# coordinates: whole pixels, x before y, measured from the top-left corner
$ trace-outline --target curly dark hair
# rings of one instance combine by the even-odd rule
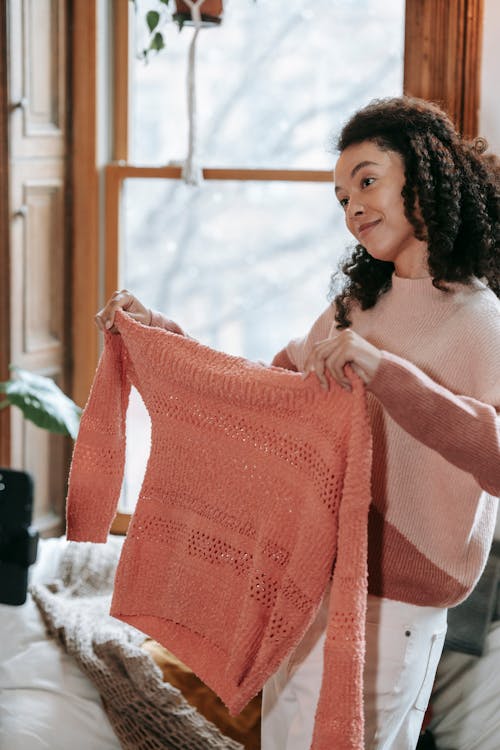
[[[382,149],[399,153],[404,160],[405,184],[402,191],[405,215],[414,228],[416,238],[428,241],[428,267],[435,286],[445,292],[449,290],[445,282],[469,283],[474,276],[484,279],[496,295],[500,296],[499,222],[500,206],[500,160],[493,155],[483,155],[487,145],[483,138],[469,143],[460,137],[448,116],[434,103],[411,97],[376,99],[352,116],[341,131],[336,147],[340,153],[352,144],[368,140]],[[395,264],[373,258],[361,244],[357,244],[338,272],[332,275],[329,297],[336,307],[337,329],[346,328],[350,326],[349,313],[354,301],[364,310],[374,306],[380,296],[390,288]],[[418,218],[415,209],[417,197],[422,220]]]

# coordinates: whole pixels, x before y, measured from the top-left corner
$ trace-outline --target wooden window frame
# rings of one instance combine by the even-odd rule
[[[181,167],[136,167],[128,164],[128,132],[129,76],[128,52],[130,10],[128,0],[113,4],[113,134],[112,161],[104,167],[104,181],[100,184],[96,156],[96,70],[97,0],[73,0],[74,105],[73,170],[74,227],[73,244],[73,397],[83,405],[89,392],[99,353],[98,337],[92,320],[96,310],[117,289],[119,277],[120,214],[121,192],[124,180],[138,178],[180,180]],[[404,93],[435,101],[447,111],[465,137],[477,136],[480,90],[480,53],[482,42],[483,0],[406,0],[405,22]],[[204,180],[245,180],[321,182],[332,182],[332,172],[326,170],[219,169],[203,169]],[[104,218],[104,283],[99,274],[100,223]],[[100,199],[105,210],[99,210]]]
[[[484,10],[484,0],[455,0],[451,3],[447,0],[406,0],[405,25],[404,93],[410,95],[434,101],[443,107],[464,137],[473,138],[478,134],[482,37]]]

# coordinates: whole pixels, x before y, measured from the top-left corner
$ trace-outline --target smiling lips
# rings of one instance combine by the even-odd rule
[[[358,233],[359,235],[363,235],[371,229],[380,223],[381,220],[375,220],[375,221],[367,223],[362,224],[359,226]]]

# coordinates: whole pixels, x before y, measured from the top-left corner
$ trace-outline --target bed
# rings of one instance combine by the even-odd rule
[[[77,545],[67,542],[64,537],[41,541],[37,561],[29,573],[32,591],[23,607],[0,606],[0,750],[117,750],[122,747],[174,748],[235,750],[259,748],[260,695],[239,716],[231,718],[219,699],[171,654],[158,644],[135,632],[127,643],[128,655],[143,668],[143,681],[137,689],[143,691],[143,683],[156,686],[165,707],[164,714],[155,713],[149,718],[160,729],[148,745],[132,739],[128,743],[117,736],[116,718],[109,706],[103,708],[116,683],[103,684],[89,677],[90,672],[77,653],[70,653],[68,630],[62,627],[64,610],[56,606],[51,614],[50,602],[57,603],[57,587],[53,582],[67,577],[68,550],[78,547],[79,567],[73,565],[71,586],[80,586],[83,580],[88,591],[108,579],[120,553],[123,537],[111,536],[106,545]],[[497,710],[500,691],[500,619],[489,624],[481,657],[446,650],[441,660],[432,700],[433,716],[431,727],[438,750],[500,750],[500,715]],[[78,615],[77,621],[93,638],[99,630],[84,623],[94,621],[90,605],[85,604],[85,612]],[[182,719],[177,740],[165,730],[180,713]],[[107,625],[100,641],[102,649],[111,655],[106,639],[114,630]],[[127,700],[132,712],[135,696],[130,693]],[[104,600],[98,607],[105,609],[108,603]],[[185,740],[184,731],[189,733],[189,742]]]
[[[120,553],[123,537],[110,536],[107,545],[77,545],[60,538],[41,540],[37,561],[30,571],[31,592],[25,604],[17,607],[0,606],[0,750],[115,750],[125,747],[169,748],[239,750],[244,747],[255,750],[259,747],[260,695],[239,716],[231,718],[220,700],[168,651],[136,631],[128,636],[124,661],[114,664],[124,654],[116,646],[116,626],[122,632],[123,624],[106,615],[107,622],[100,616],[110,603],[104,599],[96,606],[97,597],[90,596],[82,602],[86,611],[77,613],[71,624],[83,627],[95,644],[96,639],[109,655],[111,668],[106,675],[107,683],[100,682],[94,666],[90,669],[71,646],[72,632],[64,624],[64,607],[79,602],[66,600],[59,606],[55,581],[67,578],[68,554],[77,547],[79,558],[83,550],[87,570],[93,571],[82,576],[82,561],[79,570],[74,567],[72,585],[85,583],[86,591],[108,579]],[[128,741],[116,735],[122,721],[108,704],[117,685],[122,684],[124,668],[140,663],[141,667],[140,681],[132,684],[132,688],[144,695],[153,689],[154,711],[151,704],[145,706],[146,719],[138,719],[134,726],[121,726],[128,736]],[[141,707],[134,696],[126,695],[127,713],[136,714]],[[132,734],[149,721],[158,728],[139,732],[135,741]],[[97,606],[99,617],[91,610]],[[50,603],[56,603],[51,613]],[[109,674],[116,679],[110,683]]]

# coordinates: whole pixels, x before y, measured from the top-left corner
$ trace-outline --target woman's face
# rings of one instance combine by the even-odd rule
[[[346,224],[349,230],[373,258],[394,262],[397,275],[412,277],[429,275],[427,264],[427,243],[416,239],[413,227],[405,216],[402,191],[405,181],[403,158],[396,151],[384,150],[370,140],[348,146],[341,154],[335,168],[335,193],[345,213]]]

